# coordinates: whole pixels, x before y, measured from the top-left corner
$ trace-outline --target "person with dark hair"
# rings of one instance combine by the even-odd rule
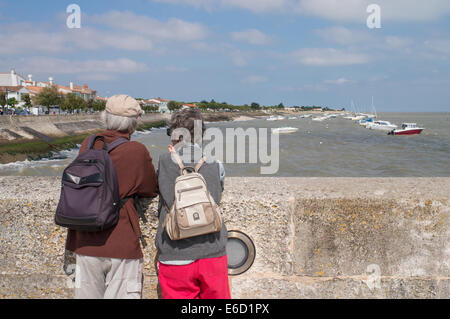
[[[169,145],[169,153],[162,155],[159,160],[158,175],[158,180],[160,195],[158,211],[159,215],[159,225],[155,241],[158,252],[158,277],[161,290],[161,294],[164,299],[231,299],[228,278],[228,265],[226,252],[227,230],[223,223],[220,231],[179,240],[171,240],[164,226],[166,217],[175,200],[174,188],[176,179],[180,176],[180,164],[173,160],[172,152],[176,152],[182,159],[185,167],[196,167],[203,157],[201,150],[201,140],[205,131],[205,126],[201,113],[194,109],[186,109],[174,114],[170,120],[168,133],[170,133],[173,145]],[[221,162],[208,160],[198,170],[206,182],[208,191],[216,204],[220,204],[224,182],[225,172]]]

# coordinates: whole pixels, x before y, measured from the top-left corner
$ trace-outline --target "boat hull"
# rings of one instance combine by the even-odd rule
[[[391,132],[392,134],[390,135],[417,135],[422,133],[423,129],[412,129],[410,130],[401,130],[397,131],[395,130]]]

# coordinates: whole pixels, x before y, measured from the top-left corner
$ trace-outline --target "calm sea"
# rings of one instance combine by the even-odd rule
[[[370,130],[342,117],[316,122],[311,119],[287,119],[273,122],[262,119],[234,122],[211,123],[206,126],[220,128],[224,133],[227,128],[257,128],[269,128],[290,127],[299,128],[296,133],[279,135],[279,167],[277,173],[271,176],[294,177],[450,177],[450,113],[379,113],[377,119],[389,121],[400,126],[403,122],[414,123],[426,128],[421,135],[411,136],[388,136],[386,132]],[[56,153],[53,158],[33,162],[27,161],[0,165],[0,176],[61,176],[63,169],[75,158],[78,149]],[[133,135],[133,139],[147,145],[156,167],[159,155],[166,152],[169,139],[164,128]],[[260,176],[260,168],[270,164],[238,164],[224,163],[228,176]],[[227,143],[222,143],[223,153],[226,154]],[[249,144],[245,150],[249,151]],[[270,134],[266,137],[270,140]],[[223,160],[227,162],[226,156]]]

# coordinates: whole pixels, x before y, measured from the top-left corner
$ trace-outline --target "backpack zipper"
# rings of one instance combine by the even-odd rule
[[[187,192],[199,189],[201,189],[204,187],[202,186],[195,186],[197,187],[186,188],[188,189],[177,190],[179,196],[178,201],[181,201],[181,195],[183,192]]]

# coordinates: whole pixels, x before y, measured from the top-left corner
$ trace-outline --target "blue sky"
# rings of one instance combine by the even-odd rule
[[[270,106],[282,102],[286,105],[320,105],[348,108],[352,99],[360,110],[368,110],[373,95],[377,111],[450,111],[450,1],[445,0],[208,0],[50,1],[0,1],[0,58],[0,72],[8,72],[13,66],[21,75],[33,74],[34,80],[47,80],[51,75],[58,84],[67,85],[71,81],[78,84],[86,83],[104,97],[122,93],[138,97],[158,97],[186,101],[214,100],[238,104],[258,103]],[[79,4],[82,13],[80,29],[68,29],[66,7],[72,3]],[[366,21],[369,15],[366,10],[370,3],[377,3],[381,9],[381,29],[368,29]]]

